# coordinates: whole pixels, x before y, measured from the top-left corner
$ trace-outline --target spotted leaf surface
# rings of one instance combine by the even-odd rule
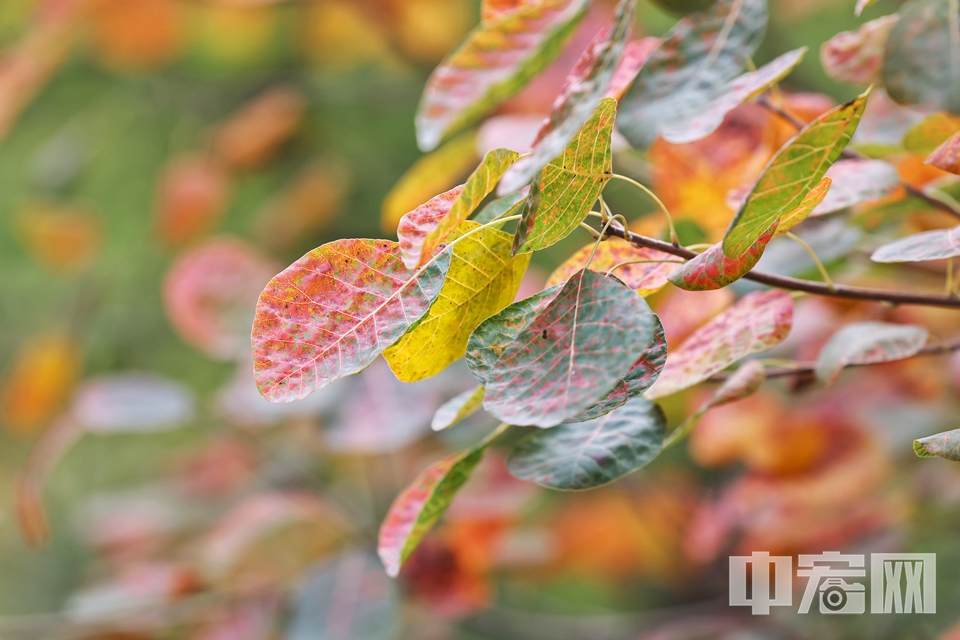
[[[866,322],[847,325],[834,334],[821,351],[818,357],[815,371],[818,379],[826,385],[835,382],[843,368],[849,365],[873,364],[898,360],[912,356],[921,350],[926,344],[928,333],[924,327],[911,325],[900,325],[876,322]]]
[[[830,39],[821,46],[820,55],[823,68],[827,75],[838,82],[864,86],[882,83],[882,72],[884,51],[890,31],[899,19],[899,15],[889,15],[865,23],[856,30],[841,32]]]
[[[665,125],[686,121],[720,94],[725,84],[742,73],[748,59],[754,54],[765,33],[768,15],[766,0],[719,0],[709,8],[681,19],[666,35],[661,46],[651,54],[622,100],[618,128],[634,147],[647,148],[653,143]]]
[[[945,171],[960,175],[960,132],[953,135],[945,141],[929,156],[925,162]]]
[[[461,233],[475,232],[456,243],[443,287],[425,316],[395,344],[384,351],[384,356],[396,376],[404,382],[414,382],[437,374],[464,355],[469,337],[480,323],[499,311],[513,301],[529,262],[530,255],[511,256],[513,236],[494,228],[481,229],[477,223],[466,221],[461,224]]]
[[[817,118],[803,129],[775,155],[759,177],[750,194],[742,204],[730,224],[723,241],[723,252],[730,257],[741,256],[776,221],[799,206],[806,195],[819,184],[829,168],[839,157],[855,131],[865,107],[867,94],[863,94],[854,100],[838,107]]]
[[[569,235],[586,217],[612,173],[611,142],[617,107],[616,101],[605,97],[578,134],[562,154],[544,167],[539,182],[539,203],[525,239],[518,246],[520,252],[528,253],[548,247]]]
[[[627,242],[614,237],[600,244],[591,264],[591,269],[602,273],[620,264],[632,262],[616,269],[614,275],[629,287],[645,297],[658,291],[667,284],[669,276],[681,266],[682,261],[672,255],[652,249],[635,247]],[[595,243],[591,242],[576,252],[551,274],[547,282],[547,286],[564,283],[586,266]]]
[[[521,440],[513,450],[507,462],[507,469],[516,477],[551,489],[566,490],[587,490],[610,483],[646,465],[659,454],[664,437],[666,420],[662,410],[656,405],[640,397],[599,418],[585,422],[567,423],[548,429],[535,431]]]
[[[476,412],[481,407],[485,389],[481,385],[473,389],[468,390],[456,396],[441,406],[436,412],[432,421],[431,426],[434,431],[441,431],[454,425]]]
[[[568,77],[560,94],[554,104],[550,115],[537,135],[531,154],[518,161],[504,176],[501,189],[506,192],[519,189],[528,183],[552,160],[561,154],[595,111],[610,84],[620,60],[623,56],[638,0],[621,0],[617,7],[613,23],[601,31],[578,61]]]
[[[736,258],[730,258],[725,255],[721,244],[714,245],[682,266],[670,276],[670,282],[679,288],[694,291],[700,291],[720,289],[740,279],[756,266],[768,244],[775,234],[778,224],[776,220],[745,253]]]
[[[801,61],[807,49],[803,47],[784,54],[757,70],[740,76],[722,86],[718,91],[718,95],[712,99],[685,121],[670,121],[663,126],[662,135],[665,140],[674,144],[684,144],[704,138],[718,129],[728,113],[741,104],[759,95],[793,71]]]
[[[865,202],[875,201],[888,197],[894,193],[900,184],[900,179],[896,168],[884,160],[860,159],[846,159],[837,161],[825,174],[833,183],[820,204],[811,212],[810,216],[820,216]]]
[[[953,461],[960,461],[960,429],[940,433],[932,436],[919,439],[914,442],[914,450],[918,457],[924,458],[939,457]]]
[[[398,244],[384,240],[348,239],[328,243],[308,253],[273,279],[260,296],[253,328],[254,365],[258,387],[267,400],[283,402],[299,399],[345,376],[361,371],[426,313],[441,289],[450,260],[450,251],[445,251],[416,272],[403,266]]]
[[[552,427],[576,416],[611,392],[621,377],[643,354],[654,339],[654,316],[643,299],[618,280],[584,269],[568,281],[554,299],[500,351],[481,347],[478,341],[469,346],[467,364],[486,389],[483,408],[505,422],[522,426]],[[478,361],[481,367],[471,364]]]
[[[794,303],[789,293],[781,291],[765,291],[750,294],[700,328],[677,348],[672,349],[667,363],[656,382],[645,394],[646,398],[654,399],[670,395],[700,383],[746,357],[769,349],[783,341],[789,333],[792,326]]]
[[[901,262],[917,262],[946,259],[960,256],[960,226],[948,229],[934,230],[912,235],[880,247],[872,254],[871,259],[876,262],[886,263]]]
[[[425,238],[436,229],[440,222],[449,212],[463,191],[463,186],[461,185],[437,196],[403,216],[400,220],[397,229],[400,251],[403,262],[408,269],[414,269],[420,264],[423,245]]]
[[[780,236],[785,234],[808,218],[825,198],[832,186],[832,179],[826,175],[801,201],[799,205],[791,211],[783,215],[776,229],[775,235]]]
[[[545,0],[537,3],[525,3],[517,10],[504,12],[483,22],[471,32],[460,46],[449,55],[433,73],[427,83],[416,115],[417,137],[420,148],[426,151],[432,150],[448,135],[473,123],[502,101],[517,91],[556,57],[589,7],[589,0]]]

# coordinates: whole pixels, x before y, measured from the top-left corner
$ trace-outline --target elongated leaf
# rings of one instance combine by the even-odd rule
[[[513,450],[507,462],[507,469],[516,477],[549,488],[561,490],[585,490],[608,484],[646,465],[660,453],[667,421],[662,411],[657,405],[638,397],[604,416],[587,422],[565,423],[549,429],[535,431],[521,440]]]
[[[776,220],[745,253],[736,258],[729,258],[724,254],[722,244],[716,244],[682,266],[670,276],[670,282],[679,288],[691,291],[715,290],[727,286],[740,279],[756,266],[768,244],[775,234],[778,224]]]
[[[692,142],[703,138],[717,130],[728,113],[741,104],[759,95],[793,71],[801,61],[808,48],[803,47],[782,55],[755,71],[744,74],[725,84],[718,90],[718,94],[685,120],[670,121],[664,125],[661,132],[664,139],[672,144],[682,144]]]
[[[926,159],[926,163],[945,171],[960,175],[960,132],[953,135],[945,141]]]
[[[440,217],[427,233],[420,246],[419,265],[424,264],[437,250],[474,211],[495,187],[503,174],[521,156],[516,152],[505,149],[496,149],[487,153],[481,163],[464,184],[461,192],[445,215]],[[405,260],[410,260],[415,253],[415,244],[405,254]],[[411,262],[404,262],[409,266]]]
[[[554,299],[503,350],[480,347],[486,339],[470,340],[467,362],[475,376],[486,388],[484,408],[503,421],[514,425],[550,427],[571,419],[612,391],[623,374],[644,354],[654,337],[654,316],[643,299],[618,280],[585,269],[569,280]],[[484,332],[497,332],[500,328],[492,324]]]
[[[481,407],[485,389],[481,385],[474,389],[470,389],[454,397],[439,408],[434,415],[431,426],[434,431],[441,431],[454,425],[476,412]]]
[[[456,243],[444,284],[439,295],[425,316],[395,344],[384,351],[384,356],[396,376],[404,382],[414,382],[437,374],[464,355],[469,337],[481,322],[502,309],[513,301],[529,262],[530,255],[510,256],[513,236],[494,228],[485,228]],[[476,230],[481,226],[467,220],[461,224],[460,234]]]
[[[397,232],[401,257],[407,269],[414,269],[419,265],[425,238],[436,229],[442,219],[448,214],[463,191],[463,185],[454,188],[431,199],[403,216],[398,223]]]
[[[501,217],[506,217],[517,214],[530,194],[530,188],[526,188],[511,194],[497,199],[491,202],[478,212],[472,219],[479,224],[485,224]]]
[[[640,40],[629,42],[626,47],[620,62],[604,96],[620,101],[625,93],[633,83],[640,70],[653,53],[662,43],[661,38],[645,37]]]
[[[814,217],[830,213],[865,202],[880,200],[893,194],[899,186],[900,178],[896,168],[882,160],[860,159],[845,159],[835,162],[826,173],[826,177],[832,180],[832,185],[822,201],[810,214]]]
[[[766,0],[718,0],[712,7],[681,19],[666,35],[663,43],[644,64],[622,101],[618,128],[634,147],[648,148],[666,125],[687,121],[721,92],[723,86],[741,73],[763,38],[768,17]]]
[[[517,91],[557,56],[588,8],[590,0],[545,0],[537,3],[526,3],[516,11],[509,11],[482,23],[467,36],[464,42],[441,63],[428,80],[416,117],[418,144],[425,151],[432,150],[448,135],[476,121],[502,101]]]
[[[569,235],[586,217],[612,173],[611,141],[616,114],[617,104],[613,99],[605,98],[578,134],[563,153],[544,167],[539,183],[540,197],[530,230],[524,242],[519,245],[519,252],[531,252],[548,247]]]
[[[828,385],[835,382],[843,368],[849,365],[873,364],[898,360],[913,356],[925,346],[929,334],[924,327],[911,325],[902,325],[874,322],[866,322],[847,325],[834,334],[818,355],[815,372],[818,379]]]
[[[818,184],[846,146],[856,129],[866,103],[867,93],[834,109],[811,122],[778,152],[763,171],[750,193],[731,222],[723,242],[724,253],[729,257],[739,257],[776,221],[799,206],[805,196]]]
[[[638,0],[621,0],[617,7],[614,22],[600,32],[577,62],[553,106],[551,114],[537,135],[531,154],[518,161],[504,176],[501,187],[502,191],[515,191],[528,183],[552,160],[560,155],[593,114],[607,90],[619,62],[623,55],[630,32]]]
[[[934,230],[912,235],[897,241],[881,246],[872,254],[871,259],[876,262],[886,263],[901,262],[917,262],[946,259],[960,256],[960,226],[948,229]]]
[[[914,449],[917,456],[923,458],[939,457],[953,461],[960,461],[960,429],[957,429],[922,438],[914,441]]]
[[[820,204],[824,200],[832,186],[832,179],[826,175],[815,188],[809,191],[798,206],[793,210],[783,216],[777,226],[775,236],[783,235],[804,221]]]
[[[909,0],[900,9],[900,19],[889,34],[884,58],[883,75],[888,94],[898,104],[920,104],[960,115],[960,18],[955,0]]]
[[[441,252],[435,259],[417,271],[408,270],[402,263],[398,244],[384,240],[348,239],[328,243],[308,253],[273,279],[260,296],[253,328],[254,365],[258,387],[267,400],[285,402],[302,398],[336,380],[364,369],[385,349],[401,337],[429,308],[440,291],[450,262],[451,251]]]
[[[638,261],[617,268],[614,274],[629,287],[645,297],[658,291],[667,284],[669,276],[682,265],[682,261],[674,256],[652,249],[635,247],[628,242],[616,238],[612,238],[600,244],[591,264],[591,269],[600,272],[604,272],[618,265],[629,262]],[[591,242],[576,252],[551,274],[547,282],[547,286],[563,283],[570,279],[578,271],[585,268],[595,243]]]
[[[882,72],[884,51],[889,33],[899,19],[899,15],[894,14],[876,19],[863,24],[855,31],[847,31],[837,34],[821,46],[820,55],[823,68],[827,75],[838,82],[864,86],[882,83]]]
[[[746,357],[769,349],[783,341],[789,333],[792,326],[794,302],[789,293],[781,291],[766,291],[749,294],[695,332],[680,347],[672,349],[666,365],[656,383],[646,392],[645,397],[654,399],[670,395],[700,383]]]

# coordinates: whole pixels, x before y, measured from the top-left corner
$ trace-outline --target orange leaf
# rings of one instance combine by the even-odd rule
[[[81,357],[80,349],[73,339],[59,332],[38,334],[26,341],[17,354],[0,391],[0,416],[7,427],[16,432],[27,433],[37,430],[61,407],[75,383],[79,370]]]

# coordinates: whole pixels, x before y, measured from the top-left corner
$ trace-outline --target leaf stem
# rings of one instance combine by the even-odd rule
[[[607,237],[607,232],[614,221],[615,217],[608,217],[601,231],[598,235],[595,243],[587,262],[584,267],[584,269],[589,269],[601,242]]]
[[[800,245],[813,260],[823,279],[826,284],[832,291],[836,291],[836,286],[822,262],[809,244],[801,238],[793,233],[788,231],[785,235]]]
[[[475,446],[478,447],[485,447],[489,446],[509,429],[511,425],[507,423],[500,423],[493,431],[486,436]]]
[[[641,183],[629,177],[618,174],[612,174],[612,178],[626,182],[633,185],[641,190],[654,200],[665,216],[668,224],[671,244],[679,246],[679,242],[672,216],[666,206],[658,196],[650,189]]]

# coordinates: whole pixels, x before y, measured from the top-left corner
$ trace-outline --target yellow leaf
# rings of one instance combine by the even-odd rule
[[[76,381],[80,363],[79,347],[68,336],[55,332],[35,336],[27,341],[18,352],[0,391],[0,417],[10,430],[22,433],[32,432],[43,426],[60,407]]]

